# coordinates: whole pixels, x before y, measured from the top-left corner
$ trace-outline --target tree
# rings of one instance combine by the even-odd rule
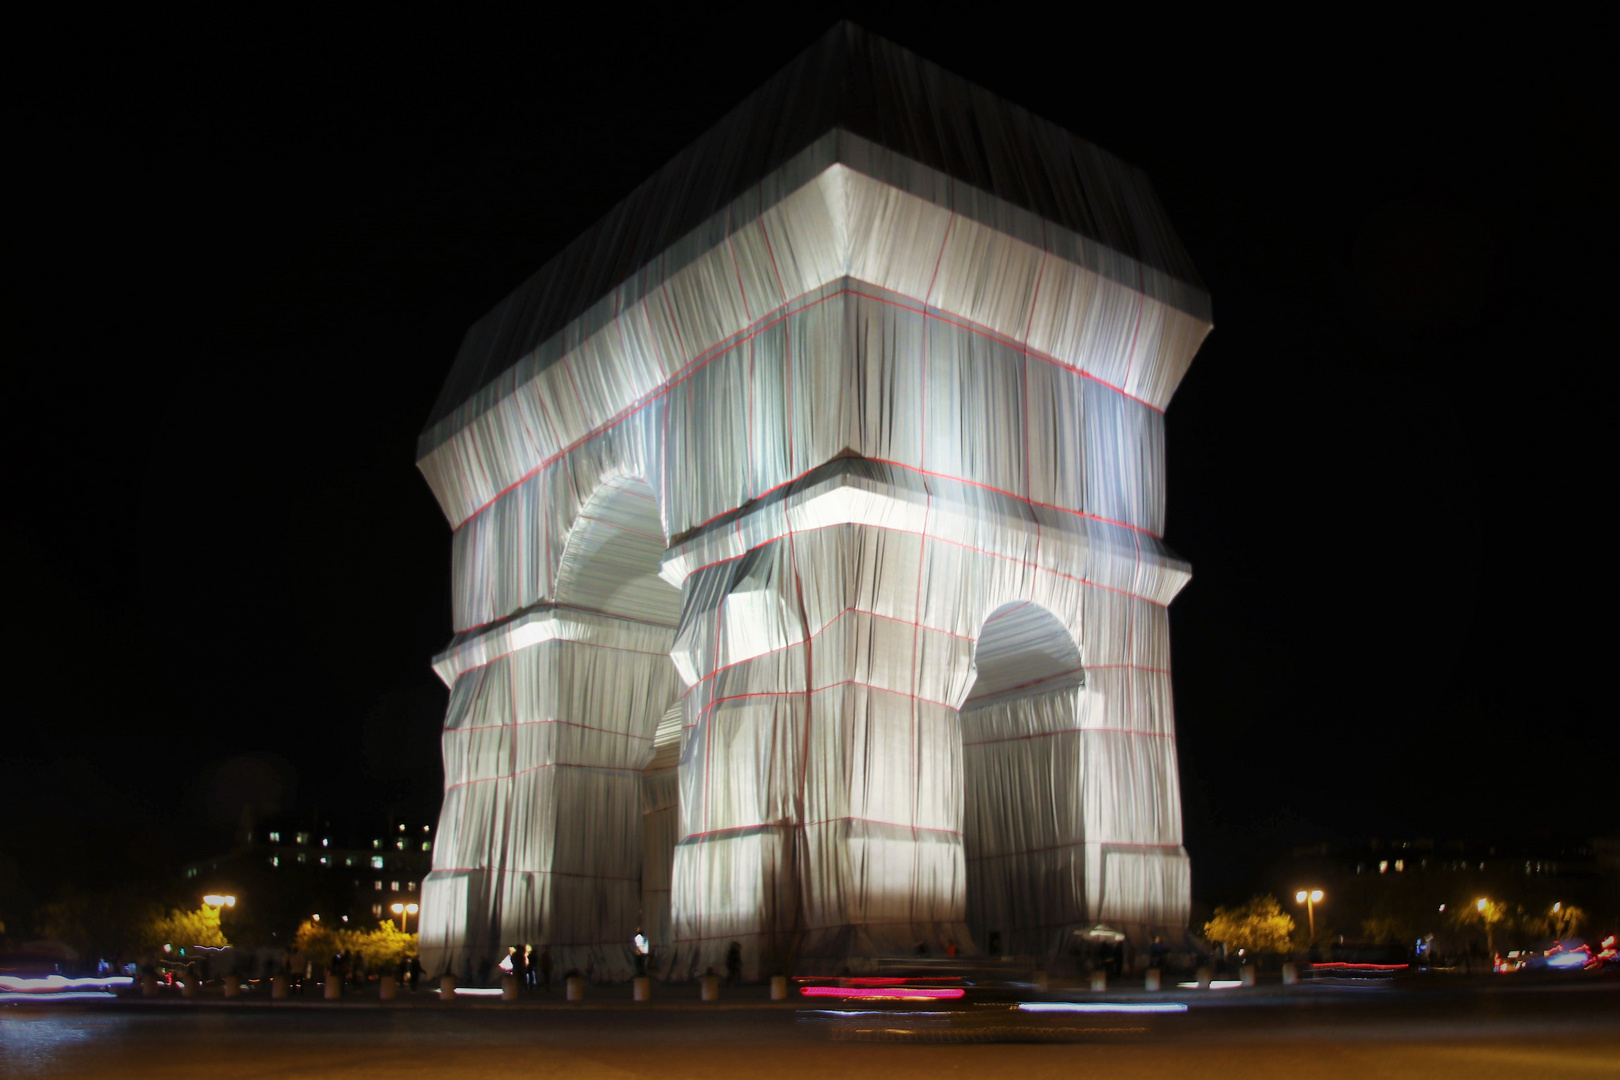
[[[179,948],[194,946],[221,948],[230,945],[220,926],[220,909],[205,905],[195,910],[170,909],[166,914],[158,914],[148,919],[143,928],[143,943],[147,948],[160,949],[167,944]]]
[[[1246,904],[1233,908],[1218,907],[1203,929],[1204,935],[1210,941],[1225,945],[1229,953],[1244,950],[1249,953],[1284,952],[1290,949],[1295,926],[1294,919],[1282,911],[1279,901],[1273,896],[1255,896]]]
[[[148,923],[162,916],[162,908],[151,901],[140,899],[134,890],[128,889],[105,893],[88,893],[68,888],[55,901],[38,910],[36,922],[45,937],[63,942],[85,960],[123,956],[138,952],[146,943]]]
[[[1506,920],[1510,913],[1508,905],[1480,897],[1474,904],[1461,907],[1455,915],[1455,921],[1461,926],[1480,926],[1485,930],[1487,942],[1487,952],[1495,956],[1494,941],[1495,928]]]
[[[1376,916],[1362,920],[1361,927],[1361,936],[1365,940],[1381,944],[1398,944],[1409,945],[1416,936],[1411,923],[1406,919],[1399,916]]]
[[[334,931],[318,922],[306,919],[300,925],[294,936],[294,946],[306,959],[320,968],[330,967],[336,954],[345,951],[345,943],[339,939],[347,935],[340,931]]]
[[[1544,922],[1547,935],[1559,941],[1572,937],[1585,919],[1585,912],[1575,905],[1559,903],[1553,906],[1544,918]]]
[[[385,971],[396,967],[409,957],[417,954],[417,935],[404,933],[395,926],[392,920],[385,920],[373,931],[357,931],[349,933],[349,948],[363,958],[368,968],[377,971]]]

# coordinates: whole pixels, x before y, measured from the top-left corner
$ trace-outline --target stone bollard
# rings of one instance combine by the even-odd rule
[[[1210,989],[1213,976],[1212,968],[1205,966],[1197,968],[1196,975],[1196,983],[1198,989]]]
[[[518,976],[514,974],[504,974],[501,978],[501,997],[504,1002],[513,1002],[519,1000],[519,990],[520,986]]]
[[[1041,970],[1037,970],[1033,975],[1033,986],[1035,990],[1043,992],[1048,991],[1050,982],[1048,972]]]
[[[566,1001],[583,1001],[585,997],[585,979],[580,976],[571,976],[566,979]]]
[[[639,1002],[645,1002],[650,1000],[651,992],[651,984],[650,977],[644,976],[638,976],[633,981],[633,1000]]]
[[[1256,968],[1252,965],[1245,965],[1240,968],[1240,982],[1243,987],[1254,987],[1256,984]]]
[[[1150,992],[1159,992],[1162,987],[1162,973],[1160,969],[1156,968],[1150,968],[1145,972],[1144,989]]]
[[[457,994],[457,981],[453,974],[446,973],[440,976],[440,1001],[455,1001]]]
[[[771,989],[771,1000],[776,1001],[786,1000],[788,996],[788,980],[786,976],[777,975],[771,977],[770,985]]]
[[[343,988],[342,978],[332,972],[328,972],[324,979],[324,1000],[341,1000]]]
[[[1107,988],[1107,976],[1106,971],[1100,970],[1091,973],[1090,978],[1090,988],[1092,992],[1105,992]]]
[[[142,974],[140,983],[142,996],[149,997],[156,996],[158,992],[157,983],[155,976],[148,974]]]
[[[1299,977],[1298,964],[1291,962],[1282,964],[1282,981],[1284,985],[1296,985],[1299,981]]]
[[[180,982],[181,993],[183,998],[192,998],[196,995],[197,981],[192,975],[187,974]]]
[[[707,1002],[717,1001],[719,997],[720,980],[718,976],[707,975],[700,978],[700,1000]]]
[[[378,988],[378,996],[380,1001],[390,1001],[395,1000],[397,992],[397,985],[394,975],[383,975],[379,977]]]
[[[289,997],[289,979],[283,975],[274,975],[271,980],[271,999],[276,1000],[283,1000]]]
[[[241,996],[241,981],[239,977],[235,975],[229,975],[224,978],[224,996],[227,998],[237,998]]]

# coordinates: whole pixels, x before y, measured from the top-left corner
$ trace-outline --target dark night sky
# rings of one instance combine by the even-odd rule
[[[438,723],[446,696],[427,661],[449,639],[449,529],[413,466],[414,441],[468,323],[830,24],[832,10],[742,20],[709,10],[633,18],[612,6],[565,23],[546,7],[520,17],[441,21],[378,5],[341,22],[233,15],[46,27],[17,51],[10,107],[6,568],[3,870],[33,891],[150,875],[221,845],[243,791],[360,826],[387,812],[424,821],[439,807]],[[1595,776],[1614,767],[1614,708],[1597,687],[1607,679],[1609,453],[1596,373],[1613,354],[1597,326],[1612,306],[1616,140],[1609,96],[1581,79],[1602,66],[1531,26],[1478,37],[1445,25],[1173,25],[1165,13],[1079,27],[943,25],[889,8],[853,15],[872,28],[1146,168],[1214,296],[1216,327],[1169,410],[1170,543],[1194,562],[1195,579],[1171,609],[1182,774],[1196,891],[1219,890],[1280,844],[1327,836],[1509,836],[1540,827],[1576,835],[1620,829],[1619,803]]]

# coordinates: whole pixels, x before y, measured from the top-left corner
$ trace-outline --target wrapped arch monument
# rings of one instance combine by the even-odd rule
[[[750,975],[947,946],[1047,955],[1099,920],[1138,936],[1185,927],[1189,898],[1172,708],[1166,609],[1191,572],[1164,544],[1163,411],[1210,326],[1210,302],[1143,174],[1068,133],[888,43],[842,25],[793,62],[471,328],[420,443],[418,464],[453,527],[454,638],[434,664],[452,692],[443,731],[446,795],[420,922],[425,967],[474,974],[512,943],[549,944],[557,967],[628,976],[631,935],[643,927],[671,977],[719,966],[735,941]]]

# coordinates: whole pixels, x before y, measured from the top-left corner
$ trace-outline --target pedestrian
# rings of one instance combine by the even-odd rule
[[[639,978],[647,976],[647,963],[649,948],[648,940],[639,927],[632,940],[635,976]]]
[[[735,987],[741,983],[742,958],[742,949],[739,942],[733,941],[728,947],[725,960],[728,986]]]
[[[553,963],[552,953],[549,944],[542,944],[539,959],[539,974],[543,990],[549,993]]]
[[[527,991],[533,991],[536,987],[536,974],[535,965],[537,960],[532,944],[525,944],[523,951],[523,973],[522,987]]]

